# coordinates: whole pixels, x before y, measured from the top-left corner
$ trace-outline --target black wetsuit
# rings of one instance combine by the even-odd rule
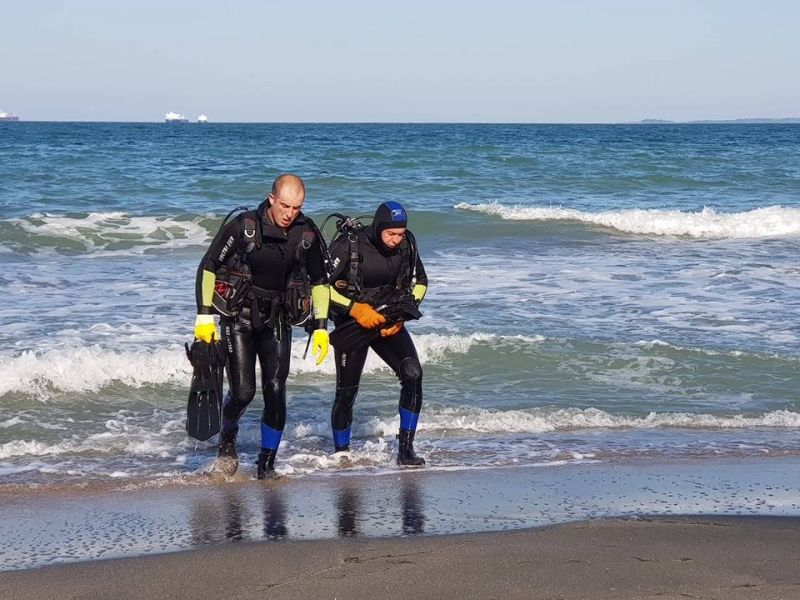
[[[415,431],[422,402],[422,370],[413,340],[404,327],[395,335],[378,338],[368,346],[347,352],[335,351],[335,358],[337,375],[335,400],[332,408],[331,419],[336,449],[343,449],[349,446],[352,412],[368,350],[372,348],[393,370],[401,382],[401,392],[399,404],[401,419],[401,430]],[[331,245],[330,252],[333,265],[332,286],[340,293],[357,302],[365,302],[375,307],[390,303],[411,292],[412,258],[416,257],[416,284],[427,285],[427,278],[420,257],[411,251],[411,246],[407,238],[396,249],[390,250],[380,242],[373,227],[369,226],[358,232],[358,291],[347,290],[346,283],[350,274],[350,245],[346,236],[339,238]],[[332,316],[337,326],[351,319],[347,308],[331,302]]]
[[[259,296],[251,292],[238,317],[221,317],[222,341],[228,352],[227,367],[229,390],[224,402],[221,443],[233,443],[238,431],[238,420],[255,396],[255,366],[257,357],[261,368],[263,397],[265,404],[262,416],[262,449],[277,449],[286,419],[286,381],[289,370],[291,346],[291,327],[282,316],[280,301],[297,264],[298,247],[315,229],[302,212],[286,231],[271,224],[266,211],[268,205],[266,201],[257,208],[258,220],[255,233],[246,227],[243,212],[227,226],[207,251],[198,270],[196,290],[198,313],[209,312],[202,304],[202,270],[216,272],[224,265],[229,265],[244,255],[251,272],[253,286],[272,293]],[[315,235],[305,254],[305,266],[312,286],[328,283],[320,239]],[[324,321],[317,325],[325,328]]]

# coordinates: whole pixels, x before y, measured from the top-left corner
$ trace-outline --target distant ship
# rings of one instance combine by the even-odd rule
[[[0,121],[17,121],[20,119],[16,115],[2,111],[0,111]]]
[[[206,115],[202,114],[198,116],[197,121],[199,123],[203,124],[208,123],[208,119]]]
[[[165,114],[165,123],[189,123],[188,119],[183,115],[178,113],[173,112],[169,112]]]

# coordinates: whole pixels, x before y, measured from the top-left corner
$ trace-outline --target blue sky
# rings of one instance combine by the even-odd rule
[[[158,121],[171,109],[193,118],[205,112],[212,121],[569,122],[615,122],[654,118],[681,120],[800,116],[800,78],[796,75],[800,53],[800,1],[643,0],[462,1],[233,1],[229,2],[124,0],[30,1],[2,3],[0,31],[0,109],[17,113],[25,120],[93,120]]]

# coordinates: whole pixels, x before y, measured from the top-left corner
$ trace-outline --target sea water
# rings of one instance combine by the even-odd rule
[[[185,436],[185,408],[191,371],[182,345],[193,338],[196,269],[223,216],[236,206],[256,207],[280,172],[298,173],[307,183],[306,213],[321,223],[330,212],[369,216],[380,202],[393,199],[405,205],[430,281],[421,321],[408,323],[422,363],[424,396],[417,446],[431,470],[644,461],[743,460],[758,456],[797,456],[800,452],[800,264],[800,125],[504,125],[0,123],[0,484],[49,484],[94,481],[181,481],[207,470],[216,452],[213,443],[199,443]],[[296,328],[288,390],[288,419],[277,463],[279,473],[298,477],[344,468],[377,474],[393,468],[399,387],[395,375],[371,353],[355,407],[353,453],[346,461],[334,454],[329,422],[335,375],[332,353],[320,368],[304,355],[306,335]],[[263,402],[259,393],[243,418],[239,445],[243,472],[253,471]]]

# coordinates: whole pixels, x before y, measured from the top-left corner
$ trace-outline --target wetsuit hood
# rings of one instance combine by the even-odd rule
[[[384,255],[394,253],[399,248],[392,249],[384,244],[381,237],[381,233],[387,229],[407,227],[407,214],[404,208],[400,203],[392,201],[388,201],[379,205],[376,211],[371,225],[367,229],[367,234],[375,246]]]

